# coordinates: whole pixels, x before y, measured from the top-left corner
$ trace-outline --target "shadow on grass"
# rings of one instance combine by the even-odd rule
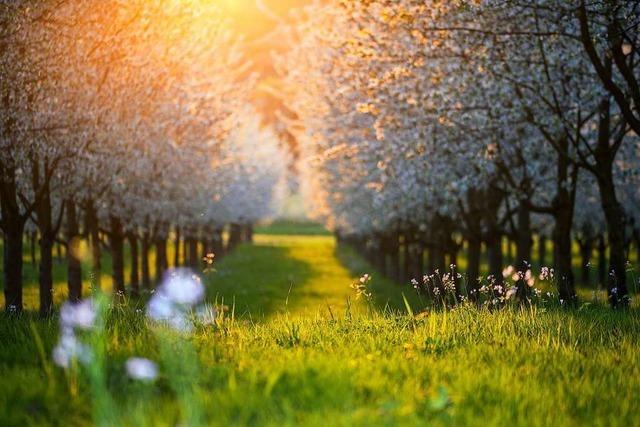
[[[233,253],[221,261],[214,272],[207,276],[207,295],[210,301],[222,302],[230,308],[234,307],[236,316],[255,318],[264,318],[276,313],[286,311],[288,306],[292,304],[296,292],[289,292],[292,287],[298,288],[313,278],[315,273],[312,265],[303,261],[297,260],[291,257],[288,248],[256,244],[239,246]]]
[[[366,273],[372,276],[370,288],[373,298],[373,303],[376,308],[380,310],[389,309],[406,313],[406,308],[403,295],[409,303],[413,311],[417,313],[424,308],[424,303],[411,287],[407,285],[399,284],[383,276],[350,246],[343,244],[336,245],[334,254],[341,264],[351,272],[355,277],[359,277]]]

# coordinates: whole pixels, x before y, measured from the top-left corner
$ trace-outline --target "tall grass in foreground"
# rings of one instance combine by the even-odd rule
[[[49,356],[59,334],[57,322],[3,317],[0,323],[0,336],[4,344],[0,350],[0,417],[3,425],[87,425],[92,423],[116,425],[257,425],[422,425],[427,422],[437,425],[639,425],[640,367],[638,360],[640,318],[636,310],[620,312],[588,305],[579,310],[566,310],[553,306],[487,310],[464,305],[450,311],[436,310],[415,316],[395,312],[333,313],[333,318],[301,318],[282,314],[263,324],[221,316],[212,325],[197,324],[191,334],[184,335],[150,321],[134,307],[115,303],[106,311],[103,335],[104,357],[99,374],[76,364],[66,371],[54,366]],[[144,382],[127,377],[124,362],[135,355],[158,363],[157,379]],[[113,405],[107,413],[96,411],[101,398]]]

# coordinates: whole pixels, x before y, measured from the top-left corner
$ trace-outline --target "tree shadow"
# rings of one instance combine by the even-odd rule
[[[392,280],[382,276],[379,272],[360,255],[356,251],[353,247],[343,244],[337,244],[335,249],[334,254],[341,264],[355,277],[360,277],[364,274],[368,274],[372,276],[372,280],[369,288],[372,295],[372,301],[375,308],[379,310],[387,310],[398,311],[406,313],[405,297],[414,312],[422,311],[424,303],[413,289],[408,285],[396,283]]]
[[[306,262],[294,259],[290,254],[290,248],[258,244],[238,246],[231,255],[226,257],[215,267],[215,271],[207,275],[207,297],[210,302],[222,303],[230,309],[234,310],[236,317],[248,318],[254,320],[260,320],[280,312],[286,312],[289,305],[295,304],[296,293],[290,289],[300,287],[317,275],[312,265]]]

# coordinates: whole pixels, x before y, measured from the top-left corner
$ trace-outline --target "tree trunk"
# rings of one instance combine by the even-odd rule
[[[39,313],[41,317],[47,317],[51,315],[53,308],[53,279],[52,275],[53,259],[53,239],[49,233],[42,233],[40,240],[39,288],[40,304]]]
[[[130,277],[131,292],[132,296],[137,297],[140,295],[140,285],[139,270],[138,239],[135,232],[131,232],[127,235],[130,247],[130,256],[131,260]]]
[[[31,263],[34,268],[35,268],[37,264],[36,255],[37,236],[37,232],[31,232],[29,236],[30,244],[30,249]]]
[[[600,235],[598,238],[598,287],[605,287],[607,282],[607,256],[606,252],[607,248],[606,241],[604,235]]]
[[[124,267],[124,235],[121,221],[114,216],[111,216],[110,221],[110,239],[112,263],[113,283],[113,291],[119,295],[124,296],[125,292]]]
[[[523,273],[530,269],[531,263],[531,258],[533,242],[531,235],[531,220],[530,211],[522,201],[518,207],[517,239],[517,243],[515,265],[517,270]],[[523,276],[519,281],[517,290],[519,299],[524,301],[530,298],[530,289]]]
[[[174,261],[173,264],[175,268],[177,268],[181,266],[180,245],[181,237],[181,233],[180,228],[176,226],[175,233],[174,247],[175,247],[174,257]]]
[[[144,231],[142,239],[141,252],[141,266],[142,286],[147,290],[151,290],[151,278],[149,264],[150,241],[151,239],[148,231]]]
[[[424,274],[424,247],[422,241],[419,239],[417,239],[414,244],[414,271],[413,276],[417,279],[419,282]]]
[[[613,164],[616,153],[612,150],[610,142],[611,137],[610,126],[610,112],[609,97],[605,97],[600,104],[600,109],[598,141],[595,151],[596,166],[598,170],[596,176],[607,228],[609,251],[608,297],[612,308],[627,307],[630,299],[628,293],[626,280],[625,233],[625,222],[623,209],[617,198],[613,175]],[[607,66],[611,66],[610,59]]]
[[[483,199],[480,192],[472,189],[467,195],[468,201],[468,213],[465,218],[466,226],[467,254],[466,291],[469,298],[474,301],[477,299],[480,279],[480,271],[482,244],[482,214],[483,210],[482,205]]]
[[[233,250],[236,246],[242,242],[242,226],[234,223],[230,225],[230,229],[229,240],[227,246],[227,251]]]
[[[400,260],[399,249],[400,251],[398,235],[395,231],[391,231],[386,237],[385,242],[385,251],[388,255],[389,266],[388,270],[390,279],[397,282],[400,282]]]
[[[77,214],[76,204],[69,200],[66,204],[67,222],[66,221],[67,241],[67,264],[68,286],[68,292],[69,302],[76,303],[82,299],[82,276],[81,261],[78,256],[78,252],[81,242]]]
[[[4,278],[5,310],[8,312],[21,312],[23,309],[23,290],[22,271],[23,261],[22,257],[23,247],[23,238],[24,222],[20,221],[11,221],[7,218],[3,218],[7,226],[4,232],[4,249],[3,266]]]
[[[563,155],[558,155],[557,166],[556,196],[554,206],[554,214],[555,224],[553,232],[553,247],[555,274],[560,300],[569,305],[573,305],[577,303],[572,266],[572,245],[571,232],[573,219],[574,197],[567,184],[571,183],[575,185],[576,171],[573,176],[569,176],[569,160]],[[559,141],[561,153],[568,153],[568,140]]]
[[[608,296],[610,303],[613,308],[624,307],[628,305],[629,301],[629,297],[626,280],[626,266],[624,234],[624,214],[616,196],[612,178],[599,180],[599,184],[602,203],[607,225],[607,229],[609,248],[609,255]]]
[[[581,262],[581,280],[582,284],[586,287],[590,287],[590,263],[591,255],[593,250],[592,243],[592,239],[589,237],[584,237],[583,239],[579,239],[578,242],[580,250]]]
[[[213,233],[212,240],[212,250],[215,256],[219,261],[224,255],[223,228],[216,228]]]
[[[53,264],[53,249],[55,238],[50,190],[47,179],[40,176],[40,165],[38,160],[34,160],[32,164],[32,182],[33,188],[43,192],[41,197],[36,203],[35,210],[40,237],[39,245],[40,251],[39,278],[39,313],[41,317],[47,317],[51,315],[53,310],[53,276],[52,272]]]
[[[96,209],[92,201],[87,204],[86,215],[86,226],[88,234],[90,238],[92,261],[92,267],[90,281],[91,281],[90,285],[92,289],[101,289],[101,253],[98,218]]]
[[[542,233],[541,233],[539,234],[538,235],[538,267],[540,268],[544,266],[546,266],[547,240],[546,236]]]
[[[183,232],[182,241],[182,261],[181,265],[184,266],[188,266],[189,264],[189,244],[188,239],[185,232],[184,234]]]
[[[577,297],[575,291],[574,278],[571,261],[571,250],[572,242],[570,234],[572,220],[569,213],[561,211],[556,217],[556,222],[553,234],[553,240],[555,277],[557,281],[560,300],[570,305],[577,303]]]
[[[476,300],[479,287],[480,269],[481,247],[482,244],[481,239],[477,236],[468,236],[468,244],[467,255],[468,259],[467,266],[467,293],[472,300]]]
[[[155,241],[156,253],[156,281],[158,284],[162,281],[164,274],[167,269],[167,258],[166,237],[157,237]]]
[[[197,239],[190,235],[186,238],[188,245],[188,264],[190,268],[194,269],[198,269],[199,265],[198,243]]]
[[[411,275],[413,240],[411,235],[411,231],[408,230],[402,233],[403,245],[403,263],[402,274],[401,278],[402,283],[409,283],[412,278]]]
[[[502,196],[495,188],[489,188],[486,197],[486,207],[485,218],[487,230],[486,231],[486,241],[489,269],[489,274],[499,283],[503,282],[502,272],[504,265],[502,247],[502,232],[500,228],[498,215],[502,202]]]
[[[245,242],[248,243],[253,243],[253,235],[254,233],[252,224],[247,224],[245,228]]]
[[[495,280],[499,283],[503,281],[502,272],[504,265],[502,250],[502,236],[495,231],[487,234],[486,243],[488,258],[489,275],[493,276]]]

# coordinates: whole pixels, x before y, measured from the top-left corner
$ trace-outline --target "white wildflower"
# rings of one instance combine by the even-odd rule
[[[125,365],[127,374],[131,378],[136,380],[147,381],[153,381],[157,377],[158,373],[158,368],[156,364],[152,361],[148,359],[135,357],[128,359]]]

